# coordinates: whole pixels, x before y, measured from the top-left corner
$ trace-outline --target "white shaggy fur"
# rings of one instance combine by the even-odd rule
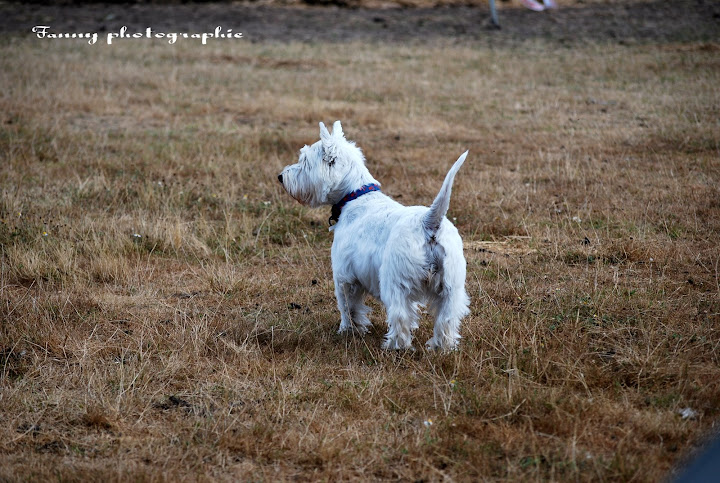
[[[465,290],[466,265],[461,238],[456,228],[445,216],[448,209],[453,179],[466,157],[466,151],[451,168],[436,198],[430,208],[419,206],[405,207],[379,191],[367,193],[347,203],[343,208],[338,222],[329,229],[335,231],[331,254],[336,296],[341,316],[339,332],[353,330],[365,334],[371,325],[367,315],[371,310],[362,302],[368,293],[384,303],[387,313],[388,330],[383,346],[387,349],[411,349],[413,331],[418,328],[419,306],[426,305],[435,319],[434,336],[426,342],[429,348],[453,349],[459,343],[460,320],[469,313],[469,299]],[[301,150],[298,162],[284,168],[278,179],[289,194],[298,201],[312,207],[336,204],[346,195],[368,184],[377,182],[366,168],[363,154],[355,144],[345,139],[340,122],[335,121],[332,134],[320,122],[320,141]]]

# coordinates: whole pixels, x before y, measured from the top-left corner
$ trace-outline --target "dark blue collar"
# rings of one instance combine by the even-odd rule
[[[381,191],[379,184],[374,183],[365,185],[358,189],[348,194],[337,203],[332,206],[331,216],[328,221],[331,226],[339,221],[339,217],[342,209],[347,203],[365,194],[375,191]]]

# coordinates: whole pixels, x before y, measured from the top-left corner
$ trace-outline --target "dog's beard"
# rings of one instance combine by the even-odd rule
[[[296,173],[292,172],[288,172],[283,175],[283,187],[290,196],[301,204],[305,206],[315,207],[320,205],[317,194],[314,190],[307,188],[309,185],[306,180],[301,178],[305,178],[301,172]]]

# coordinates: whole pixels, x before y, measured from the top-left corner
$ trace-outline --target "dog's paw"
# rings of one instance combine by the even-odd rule
[[[459,340],[450,340],[442,341],[445,343],[440,343],[433,337],[426,342],[425,346],[427,350],[450,351],[457,351],[459,348]]]
[[[344,326],[341,324],[337,332],[337,333],[341,335],[346,334],[351,334],[364,335],[369,332],[369,326],[348,325]]]
[[[415,349],[410,342],[404,343],[402,341],[395,339],[391,339],[385,338],[382,344],[382,349],[387,350],[407,350],[414,351]]]

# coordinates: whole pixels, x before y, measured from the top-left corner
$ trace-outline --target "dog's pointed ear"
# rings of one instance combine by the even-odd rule
[[[320,138],[322,142],[323,146],[328,146],[332,144],[332,139],[331,135],[323,122],[319,122],[320,132]]]
[[[333,135],[339,137],[344,138],[344,134],[342,129],[341,122],[338,120],[334,122],[333,127]]]

